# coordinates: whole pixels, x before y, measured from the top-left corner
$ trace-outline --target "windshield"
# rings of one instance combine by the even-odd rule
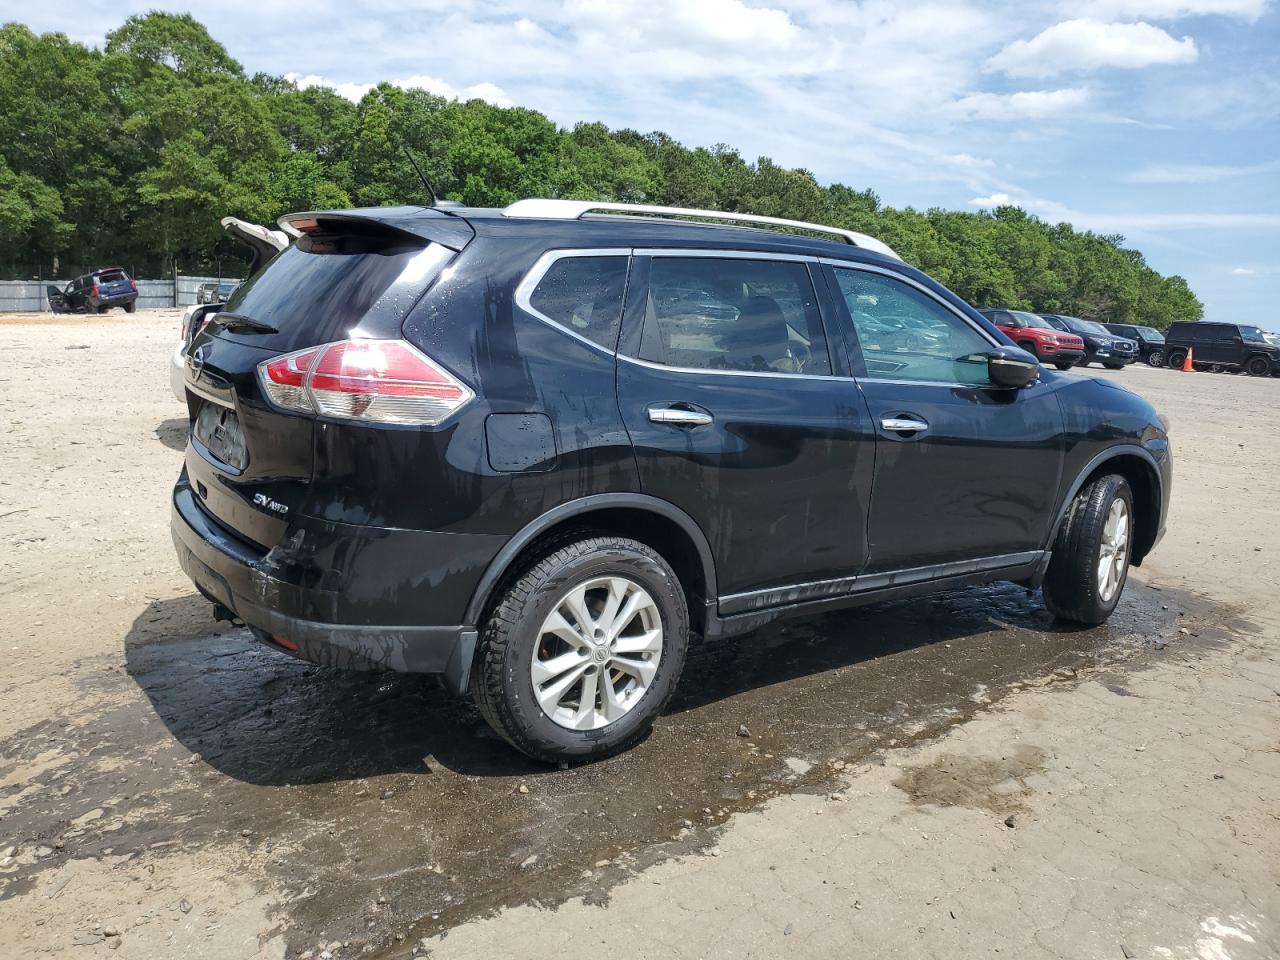
[[[1069,328],[1078,333],[1086,333],[1095,335],[1112,336],[1114,335],[1099,323],[1076,318],[1067,318],[1066,322]]]
[[[1257,342],[1268,342],[1260,328],[1253,326],[1242,326],[1239,327],[1243,340]]]
[[[1137,331],[1143,339],[1152,342],[1164,342],[1164,335],[1159,331],[1150,327],[1136,327]]]
[[[1021,321],[1026,326],[1036,328],[1043,328],[1047,324],[1040,317],[1030,313],[1022,311],[1011,310],[1006,312]]]

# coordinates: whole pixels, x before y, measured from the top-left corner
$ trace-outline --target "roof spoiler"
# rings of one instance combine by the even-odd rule
[[[476,234],[464,217],[438,209],[415,206],[400,206],[300,212],[283,215],[278,221],[280,227],[296,236],[317,228],[319,223],[336,223],[349,222],[376,225],[417,239],[440,244],[454,250],[461,250]]]

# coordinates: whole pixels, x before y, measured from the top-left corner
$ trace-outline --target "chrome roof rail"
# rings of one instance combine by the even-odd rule
[[[519,200],[503,209],[503,216],[518,218],[545,219],[580,219],[592,212],[638,214],[726,221],[774,227],[785,227],[835,235],[840,237],[850,244],[901,260],[898,254],[886,244],[865,234],[836,227],[800,221],[740,213],[652,205],[555,199],[535,199]]]

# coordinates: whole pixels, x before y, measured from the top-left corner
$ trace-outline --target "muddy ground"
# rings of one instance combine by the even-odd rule
[[[218,625],[175,565],[166,502],[185,438],[184,407],[168,394],[166,361],[177,331],[175,311],[96,318],[0,318],[0,609],[7,659],[0,683],[0,956],[254,957],[305,956],[560,956],[570,944],[619,956],[1046,956],[1275,957],[1280,951],[1280,671],[1277,661],[1275,510],[1280,501],[1280,381],[1135,369],[1109,374],[1150,397],[1173,421],[1177,477],[1169,537],[1131,583],[1112,622],[1096,630],[1067,630],[1051,621],[1035,595],[1014,586],[986,587],[793,622],[693,653],[681,691],[648,740],[623,757],[582,768],[548,771],[496,742],[473,709],[423,677],[348,673],[309,666],[253,644],[246,631]]]

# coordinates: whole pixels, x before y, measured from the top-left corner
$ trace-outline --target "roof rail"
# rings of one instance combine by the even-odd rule
[[[674,217],[696,218],[800,229],[839,236],[850,244],[901,260],[900,256],[888,245],[865,234],[836,227],[800,221],[740,213],[654,205],[535,198],[518,201],[507,206],[502,213],[508,217],[542,219],[581,219],[591,212],[612,212]]]

